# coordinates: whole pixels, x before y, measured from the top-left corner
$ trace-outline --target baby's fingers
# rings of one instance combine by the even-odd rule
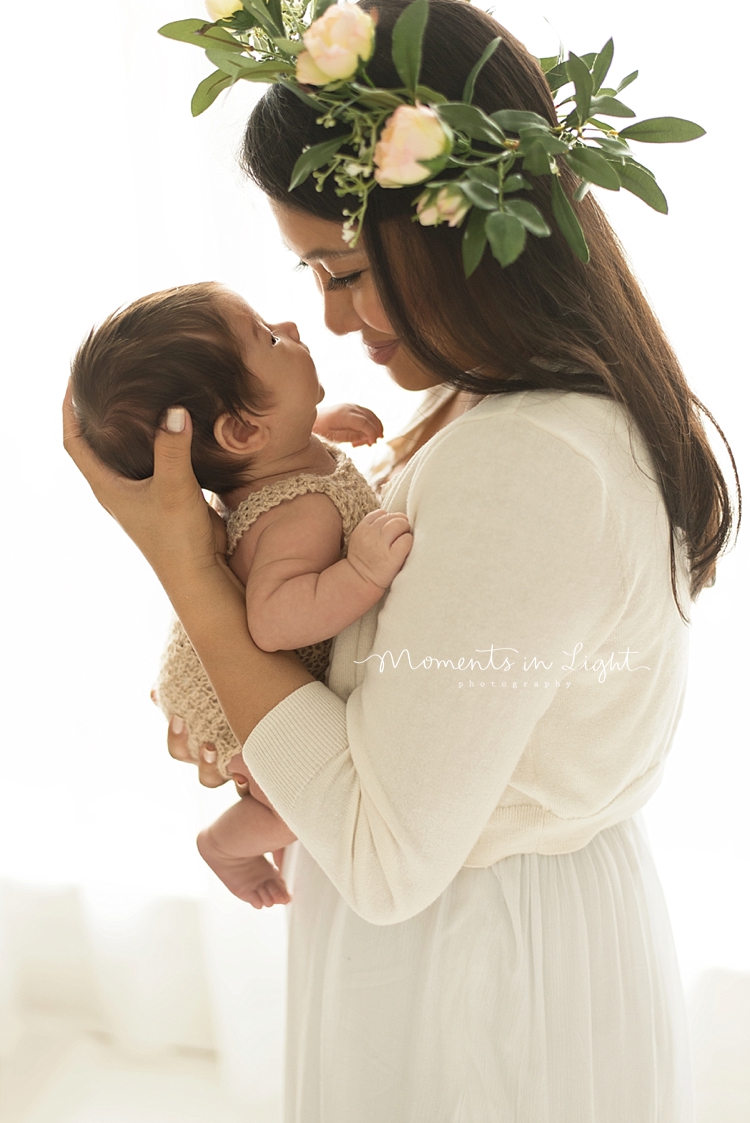
[[[383,540],[391,544],[399,537],[406,534],[410,535],[411,529],[408,519],[404,514],[389,514],[386,519],[381,522],[378,528]]]

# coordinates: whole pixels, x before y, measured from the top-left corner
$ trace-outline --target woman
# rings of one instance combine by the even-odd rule
[[[254,110],[246,134],[245,167],[269,197],[285,240],[312,271],[324,296],[326,323],[334,333],[359,332],[371,355],[406,390],[434,389],[432,413],[398,450],[383,504],[408,515],[414,532],[413,552],[382,603],[336,639],[328,687],[313,681],[293,655],[259,653],[247,635],[242,597],[223,561],[220,542],[189,465],[190,419],[178,409],[156,439],[154,478],[137,485],[108,474],[78,440],[68,408],[68,447],[101,500],[139,545],[164,585],[214,684],[252,775],[300,840],[292,850],[286,1119],[300,1123],[485,1123],[682,1123],[691,1117],[682,998],[662,896],[637,814],[658,783],[684,696],[689,603],[710,580],[732,525],[728,492],[699,422],[699,408],[596,203],[588,196],[579,209],[593,260],[582,266],[559,234],[532,243],[505,271],[487,254],[468,282],[463,275],[459,230],[422,228],[411,222],[412,191],[374,190],[359,245],[342,242],[342,200],[308,182],[288,195],[291,170],[302,149],[321,139],[314,112],[282,87],[273,87]],[[475,102],[484,109],[525,108],[555,119],[544,77],[524,49],[485,14],[455,0],[431,0],[420,81],[458,100],[467,74],[492,38],[503,40],[477,80]],[[388,36],[404,0],[383,0],[369,73],[378,86],[396,86]],[[535,182],[535,200],[548,216],[550,191],[545,177]]]

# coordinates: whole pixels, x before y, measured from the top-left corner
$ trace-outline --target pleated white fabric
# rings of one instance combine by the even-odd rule
[[[287,875],[291,879],[289,993],[285,1121],[293,1123],[692,1123],[693,1112],[683,995],[668,916],[640,815],[602,831],[582,850],[560,855],[525,854],[509,857],[486,869],[464,868],[432,906],[405,922],[377,927],[356,916],[299,842],[290,848]]]

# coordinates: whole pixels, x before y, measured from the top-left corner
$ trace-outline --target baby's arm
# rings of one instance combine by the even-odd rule
[[[309,493],[275,507],[256,520],[257,534],[240,541],[236,554],[245,549],[252,553],[246,584],[246,598],[249,630],[255,643],[265,651],[288,650],[313,644],[336,635],[379,601],[411,550],[412,538],[406,516],[380,510],[369,513],[355,529],[349,541],[348,557],[340,560],[342,519],[334,503],[324,494]],[[236,561],[235,573],[242,570],[242,556]]]

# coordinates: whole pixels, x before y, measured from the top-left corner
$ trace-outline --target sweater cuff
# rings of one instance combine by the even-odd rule
[[[348,748],[346,713],[346,703],[320,682],[316,681],[300,687],[274,707],[255,727],[243,746],[243,757],[253,775],[278,809],[291,809],[309,782],[329,762]]]

